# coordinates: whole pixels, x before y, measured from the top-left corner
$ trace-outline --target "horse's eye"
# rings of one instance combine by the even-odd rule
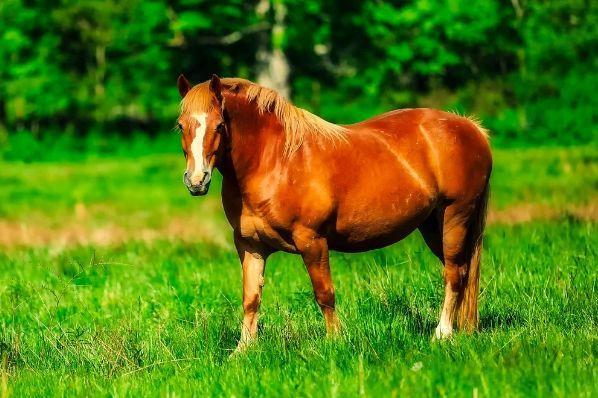
[[[183,125],[180,123],[178,123],[178,128],[182,133],[183,129]]]
[[[224,131],[224,124],[225,123],[221,122],[217,125],[216,130],[219,133],[223,133]]]

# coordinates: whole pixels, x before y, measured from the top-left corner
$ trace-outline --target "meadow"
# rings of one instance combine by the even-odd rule
[[[442,298],[441,266],[416,233],[389,248],[361,254],[334,253],[331,260],[343,333],[329,340],[300,257],[279,253],[268,260],[259,341],[244,354],[230,357],[238,339],[241,316],[241,272],[220,205],[218,180],[206,198],[191,198],[182,183],[183,156],[171,154],[44,163],[0,162],[0,396],[374,396],[539,396],[597,396],[597,288],[598,150],[589,147],[496,150],[491,203],[482,268],[479,331],[472,335],[458,334],[450,341],[431,341]]]

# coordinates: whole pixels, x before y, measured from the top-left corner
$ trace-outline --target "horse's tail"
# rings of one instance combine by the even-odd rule
[[[461,294],[457,320],[459,329],[470,332],[477,329],[479,319],[478,304],[480,269],[483,241],[483,234],[485,225],[488,201],[490,190],[489,182],[485,188],[476,205],[475,211],[471,219],[471,224],[468,235],[467,249],[469,261],[464,283],[465,285]]]

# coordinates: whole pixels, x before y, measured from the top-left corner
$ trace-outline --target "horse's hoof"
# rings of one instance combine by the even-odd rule
[[[246,353],[252,342],[250,341],[240,341],[235,349],[229,356],[230,359],[238,357]]]
[[[326,324],[326,338],[331,339],[335,339],[341,336],[342,329],[340,321],[335,315],[334,317],[331,321],[327,321]]]
[[[326,333],[326,338],[334,339],[340,337],[342,333],[341,332],[342,329],[341,329],[339,325],[334,325],[333,327],[329,328],[327,328]]]
[[[435,333],[433,337],[433,340],[441,341],[442,340],[447,340],[451,338],[453,333],[452,327],[451,329],[446,329],[442,328],[439,324],[435,330]]]

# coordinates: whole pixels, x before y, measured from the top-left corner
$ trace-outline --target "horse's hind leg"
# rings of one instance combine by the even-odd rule
[[[438,325],[435,331],[435,337],[439,339],[450,337],[453,331],[453,326],[459,298],[466,269],[466,256],[465,249],[467,230],[466,224],[467,216],[460,214],[459,209],[452,205],[445,210],[443,226],[443,254],[445,289],[444,299]]]
[[[418,228],[427,246],[440,261],[444,263],[442,230],[443,216],[443,210],[437,210],[432,213]]]
[[[445,219],[446,212],[445,209],[435,211],[420,225],[419,229],[426,244],[434,254],[444,265],[445,295],[440,317],[440,320],[435,332],[435,337],[439,339],[449,337],[452,332],[459,290],[460,276],[463,268],[458,265],[462,262],[454,253],[460,251],[463,230],[456,221],[455,217],[453,216],[454,208],[448,208],[448,214],[449,220]],[[445,222],[447,222],[448,226],[445,240]],[[445,243],[447,246],[447,255],[445,258]]]
[[[454,210],[451,208],[449,212],[447,239],[443,240],[445,225],[445,209],[435,211],[420,225],[419,229],[426,244],[433,253],[444,264],[445,295],[440,317],[440,320],[435,332],[435,337],[439,339],[449,337],[452,332],[458,293],[458,285],[460,280],[459,273],[460,272],[459,261],[453,254],[456,246],[461,246],[456,241],[460,240],[461,229],[456,226],[451,215]],[[450,242],[448,249],[448,263],[446,260],[444,249],[445,242]]]
[[[477,305],[478,295],[479,265],[481,249],[481,237],[483,230],[487,199],[487,188],[477,200],[465,203],[456,202],[446,207],[443,219],[443,250],[444,264],[445,296],[439,322],[435,334],[438,339],[448,337],[452,334],[455,317],[459,311],[459,327],[465,329],[472,330],[476,328],[478,319]]]

